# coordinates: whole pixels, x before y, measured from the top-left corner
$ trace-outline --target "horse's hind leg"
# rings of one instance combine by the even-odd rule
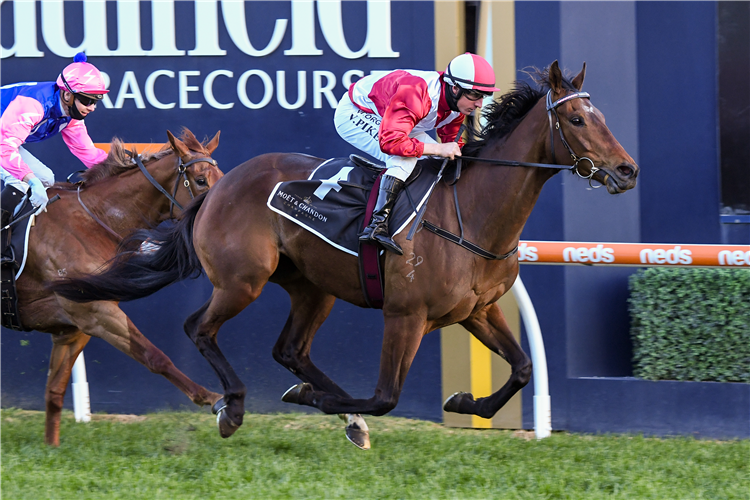
[[[508,325],[500,308],[496,302],[487,306],[476,314],[460,323],[489,349],[504,358],[511,366],[512,371],[508,381],[497,391],[489,396],[475,400],[471,394],[462,392],[456,393],[446,400],[444,407],[444,411],[477,415],[484,418],[492,418],[510,399],[513,395],[527,384],[531,376],[532,370],[532,362],[520,347]]]
[[[235,316],[257,298],[262,290],[262,285],[254,287],[248,284],[238,284],[227,289],[215,288],[211,298],[197,311],[187,318],[184,324],[184,330],[217,374],[224,389],[224,396],[214,406],[214,410],[217,414],[217,422],[221,437],[228,438],[242,425],[244,412],[244,402],[246,387],[239,378],[218,346],[216,338],[219,329],[224,322]]]
[[[50,362],[47,382],[45,392],[45,444],[57,447],[60,443],[59,439],[61,415],[68,382],[70,378],[73,365],[78,356],[91,337],[78,330],[72,333],[52,336],[53,345],[50,357]]]
[[[302,277],[292,282],[283,284],[282,287],[289,293],[291,301],[291,310],[286,323],[273,349],[273,356],[276,361],[296,375],[299,379],[312,385],[314,389],[332,393],[347,398],[352,397],[334,382],[313,363],[310,357],[311,344],[317,331],[328,316],[335,302],[335,297],[325,293],[306,278]],[[346,435],[351,442],[362,449],[370,449],[369,431],[364,420],[359,414],[346,414],[341,417],[347,421]],[[281,399],[286,402],[294,402],[293,390],[289,390]]]

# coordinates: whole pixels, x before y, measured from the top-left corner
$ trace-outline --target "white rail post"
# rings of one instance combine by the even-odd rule
[[[72,375],[72,384],[75,420],[78,422],[89,422],[91,419],[91,414],[89,388],[87,381],[84,356],[82,351],[73,366]]]
[[[526,330],[533,364],[534,394],[533,404],[534,410],[534,428],[537,440],[551,436],[551,399],[549,393],[548,375],[545,351],[540,326],[531,300],[519,274],[511,289],[518,305]]]

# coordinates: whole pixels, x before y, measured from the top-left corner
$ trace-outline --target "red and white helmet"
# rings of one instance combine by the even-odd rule
[[[444,76],[446,83],[459,86],[464,89],[468,90],[472,90],[484,93],[490,93],[501,90],[495,87],[495,75],[492,66],[482,57],[478,55],[467,52],[454,58],[447,66]]]
[[[82,52],[75,55],[73,63],[68,65],[58,77],[56,81],[57,86],[74,94],[84,94],[92,97],[96,99],[101,99],[103,95],[109,92],[105,86],[103,77],[97,68],[87,61],[86,55]]]

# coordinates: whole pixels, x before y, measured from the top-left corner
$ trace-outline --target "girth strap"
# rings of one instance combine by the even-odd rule
[[[488,260],[505,260],[518,252],[518,247],[516,247],[508,253],[500,255],[494,254],[483,249],[475,244],[433,224],[426,220],[423,220],[421,224],[425,229],[466,249]]]

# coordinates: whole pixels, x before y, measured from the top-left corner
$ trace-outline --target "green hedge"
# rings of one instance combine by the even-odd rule
[[[639,271],[630,277],[630,297],[631,335],[633,340],[634,372],[636,377],[653,380],[712,381],[750,383],[750,270],[738,269],[725,269],[651,268]]]

